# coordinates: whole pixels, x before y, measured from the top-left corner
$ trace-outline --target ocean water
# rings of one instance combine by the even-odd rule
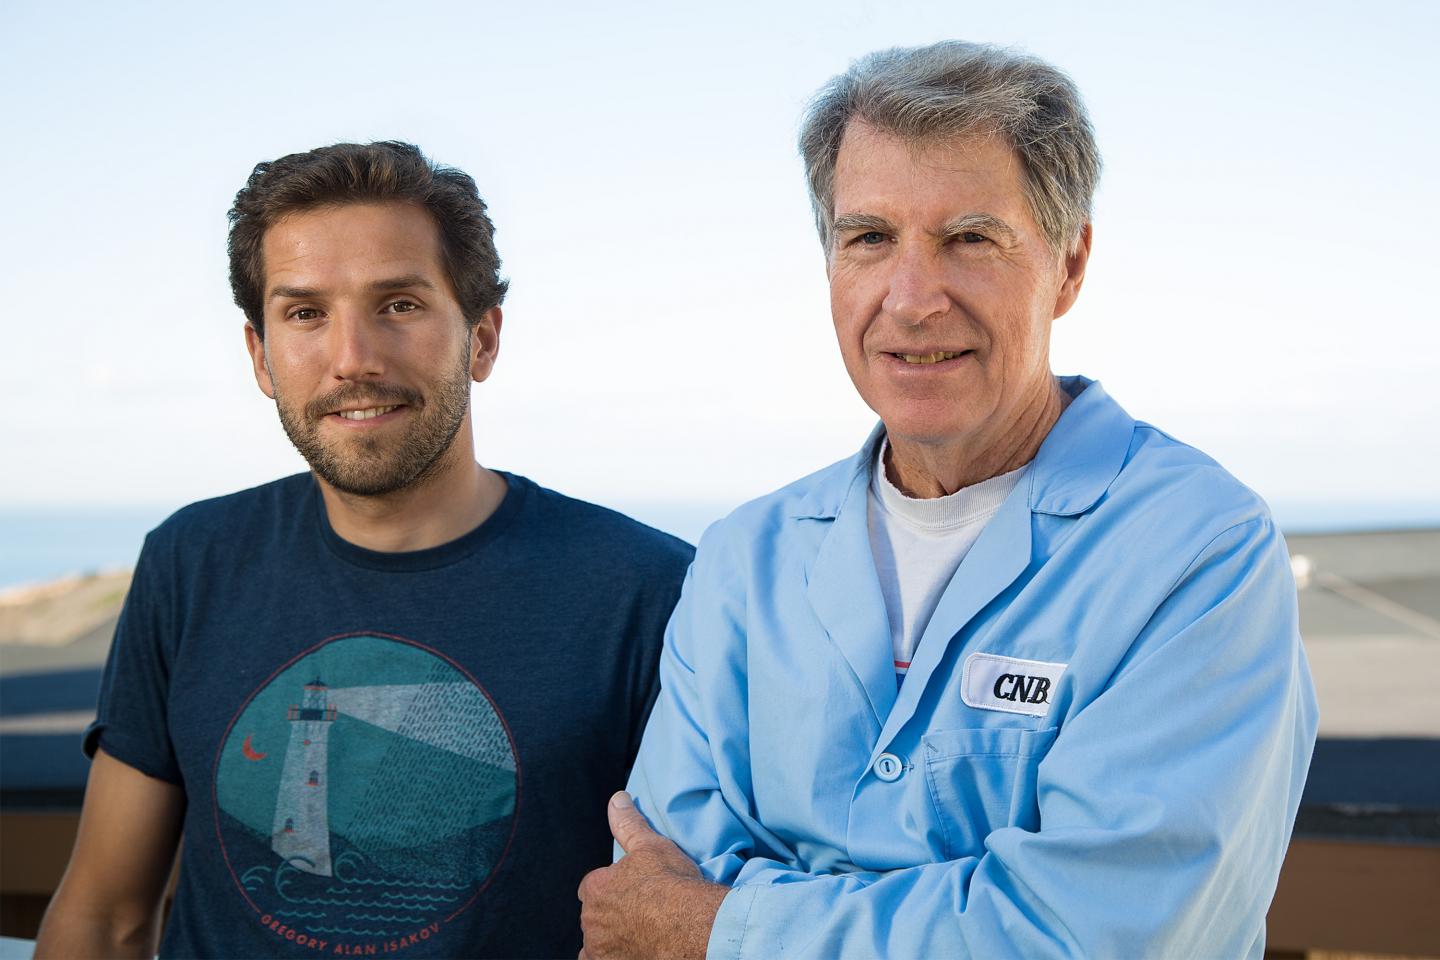
[[[145,534],[176,509],[166,506],[118,508],[82,507],[71,508],[51,507],[0,510],[0,590],[24,584],[43,582],[67,575],[99,572],[133,566]]]
[[[32,509],[0,508],[0,591],[23,585],[46,582],[64,576],[133,567],[146,534],[182,504],[116,508],[86,507],[39,507]],[[694,544],[707,525],[729,512],[736,503],[610,503],[604,504]]]
[[[0,590],[64,576],[132,567],[146,533],[181,505],[177,504],[118,508],[82,507],[68,508],[0,509]],[[1366,501],[1332,502],[1275,501],[1271,505],[1277,520],[1287,533],[1308,533],[1379,529],[1403,529],[1440,526],[1440,498],[1433,501]],[[605,504],[694,544],[708,525],[728,513],[737,504],[720,502],[620,503]]]

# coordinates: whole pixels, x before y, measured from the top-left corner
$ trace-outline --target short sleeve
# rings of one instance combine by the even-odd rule
[[[667,552],[664,563],[647,581],[644,599],[637,613],[634,633],[630,644],[632,663],[630,734],[626,754],[627,768],[632,766],[638,753],[645,727],[660,694],[660,678],[659,665],[663,640],[671,616],[676,607],[693,555],[693,548],[677,542],[676,548]]]
[[[92,759],[97,748],[146,775],[180,785],[182,780],[169,733],[167,717],[171,651],[174,647],[175,627],[173,612],[175,581],[168,573],[155,532],[146,538],[119,620],[101,682],[96,718],[83,733],[82,750]]]

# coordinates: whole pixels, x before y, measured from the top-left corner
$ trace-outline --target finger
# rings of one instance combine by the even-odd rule
[[[628,793],[621,791],[612,796],[607,808],[609,823],[613,837],[628,854],[635,845],[651,838],[659,836],[650,826],[647,819],[634,805]]]
[[[583,903],[593,895],[595,884],[600,881],[597,875],[610,868],[598,868],[588,872],[582,879],[577,889],[577,898]]]

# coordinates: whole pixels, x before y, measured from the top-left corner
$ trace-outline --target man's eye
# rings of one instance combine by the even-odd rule
[[[318,319],[320,314],[317,309],[303,307],[292,310],[290,314],[291,319],[302,321],[309,321]]]
[[[407,300],[399,300],[388,305],[386,309],[393,313],[408,313],[418,309],[418,306],[412,302]]]
[[[988,238],[983,235],[973,232],[963,232],[959,235],[959,239],[964,243],[970,244],[986,242]]]
[[[868,231],[858,236],[857,241],[866,245],[876,245],[885,241],[885,234],[878,231]]]

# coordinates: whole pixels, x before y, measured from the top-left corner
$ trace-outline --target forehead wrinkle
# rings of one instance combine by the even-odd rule
[[[404,202],[341,202],[297,209],[281,215],[265,229],[260,241],[260,262],[266,274],[296,274],[294,287],[309,286],[307,274],[318,271],[327,275],[344,272],[358,282],[354,269],[357,264],[372,275],[381,274],[387,283],[410,277],[416,286],[423,285],[431,261],[444,271],[444,249],[434,220],[423,206]],[[410,233],[415,224],[402,216],[408,209],[420,214],[426,227],[417,234]],[[375,213],[401,212],[402,221],[375,224]],[[377,286],[376,282],[365,282],[366,289]],[[359,227],[353,218],[361,217]],[[425,255],[433,251],[434,258]]]
[[[887,125],[877,124],[857,115],[846,126],[837,160],[847,138],[854,134],[856,140],[889,141],[903,147],[916,167],[934,167],[938,169],[961,171],[980,154],[994,147],[1002,149],[1007,157],[1007,165],[1014,166],[1019,162],[1019,155],[1009,137],[1003,131],[983,126],[936,132],[915,136]]]
[[[869,205],[865,200],[872,177],[887,177],[898,184],[908,183],[912,196],[937,202],[945,197],[955,176],[974,185],[968,200],[975,205],[966,213],[952,213],[940,226],[923,229],[931,238],[946,239],[968,231],[982,232],[1010,247],[1030,238],[1033,210],[1026,188],[1023,164],[1009,137],[998,131],[974,130],[916,138],[857,119],[849,123],[837,163],[835,181],[831,191],[832,213],[845,207],[854,212],[832,217],[831,236],[848,229],[881,229],[894,234],[885,219],[855,210]],[[925,216],[944,216],[946,212],[926,202]],[[1004,217],[988,211],[997,203],[1004,207]],[[909,162],[892,159],[897,149]],[[1035,230],[1044,232],[1037,222]]]

